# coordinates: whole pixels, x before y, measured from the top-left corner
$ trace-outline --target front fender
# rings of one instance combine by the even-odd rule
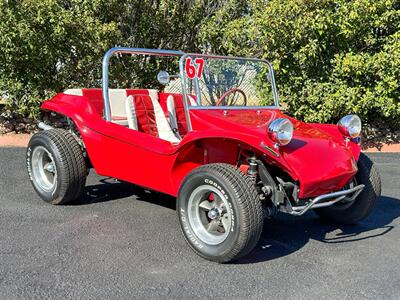
[[[314,124],[309,124],[327,133],[333,137],[340,143],[344,143],[344,138],[342,134],[340,132],[337,125],[331,124],[320,124],[312,123]],[[361,149],[360,144],[351,141],[347,144],[350,149],[352,153],[355,160],[358,161],[361,151]]]

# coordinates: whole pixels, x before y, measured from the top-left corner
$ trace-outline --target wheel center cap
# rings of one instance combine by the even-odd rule
[[[218,209],[216,208],[211,209],[208,213],[208,217],[213,220],[214,219],[220,216],[220,213]]]
[[[55,167],[53,163],[49,163],[45,165],[44,169],[48,171],[49,172],[54,173],[55,171]]]

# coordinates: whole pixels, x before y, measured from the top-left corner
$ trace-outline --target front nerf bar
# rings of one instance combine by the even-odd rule
[[[353,194],[349,199],[348,197],[348,202],[353,201],[361,192],[364,189],[365,185],[361,184],[353,188],[323,195],[317,197],[312,200],[307,204],[303,206],[292,206],[288,200],[289,205],[281,209],[283,211],[290,214],[297,216],[301,216],[309,210],[313,208],[318,208],[330,206],[346,198],[346,195]],[[320,202],[327,199],[334,199],[323,203]]]

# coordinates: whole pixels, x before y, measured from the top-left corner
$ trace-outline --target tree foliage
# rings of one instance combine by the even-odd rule
[[[400,0],[359,0],[355,1],[339,0],[250,0],[246,9],[241,8],[239,16],[231,18],[232,8],[227,6],[203,25],[202,39],[206,48],[227,54],[258,56],[272,61],[275,69],[278,88],[285,106],[296,116],[307,121],[334,122],[347,113],[357,113],[370,122],[388,121],[393,125],[400,125]]]
[[[0,89],[9,100],[17,111],[24,115],[31,115],[37,113],[39,100],[48,97],[54,93],[70,86],[81,85],[93,85],[98,77],[99,67],[99,59],[107,48],[119,40],[120,33],[115,22],[103,22],[97,17],[107,10],[102,1],[92,0],[77,1],[35,0],[11,1],[1,0],[0,8]]]
[[[16,111],[23,115],[35,115],[41,100],[69,87],[87,87],[100,86],[102,56],[107,49],[115,45],[211,52],[221,54],[263,57],[271,61],[275,69],[278,89],[283,105],[294,115],[307,121],[334,122],[347,113],[356,113],[369,122],[385,122],[397,127],[400,123],[400,0],[223,0],[219,1],[133,0],[0,0],[0,89]],[[156,62],[138,59],[119,65],[114,62],[112,75],[115,82],[141,85],[145,86],[157,68]],[[129,67],[129,73],[120,71]]]
[[[162,0],[158,1],[142,0],[108,0],[0,0],[0,90],[14,111],[22,115],[36,116],[40,105],[40,101],[69,87],[99,87],[101,76],[101,60],[106,50],[117,45],[147,48],[158,48],[192,50],[197,50],[197,32],[203,18],[220,8],[220,4],[214,4],[207,1],[182,1]],[[154,75],[154,62],[132,61],[126,64],[122,59],[122,64],[114,63],[111,78],[122,83],[132,82],[132,78],[136,78],[135,84],[145,84],[149,74]],[[121,72],[122,67],[132,67],[129,71]]]

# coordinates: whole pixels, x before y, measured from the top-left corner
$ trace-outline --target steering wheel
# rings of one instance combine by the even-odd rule
[[[233,88],[232,88],[226,92],[217,100],[216,105],[216,106],[220,106],[225,100],[228,96],[234,93],[238,93],[242,95],[244,100],[244,106],[248,105],[247,104],[247,98],[245,92],[240,89],[235,87]],[[231,103],[228,103],[228,105],[236,104],[235,97]]]

